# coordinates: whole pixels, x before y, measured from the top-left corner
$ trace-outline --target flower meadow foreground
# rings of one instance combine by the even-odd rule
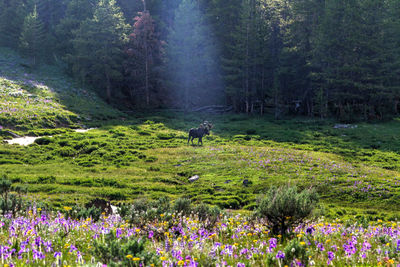
[[[400,262],[400,228],[396,223],[378,221],[373,223],[348,225],[338,222],[324,222],[310,223],[297,228],[284,239],[281,235],[273,236],[264,223],[243,216],[223,215],[213,226],[201,221],[197,215],[183,216],[179,214],[161,214],[150,223],[129,224],[118,215],[102,215],[97,222],[90,218],[80,220],[72,219],[61,213],[49,213],[39,208],[30,208],[24,216],[0,215],[0,253],[2,266],[283,266],[360,266],[397,266]]]

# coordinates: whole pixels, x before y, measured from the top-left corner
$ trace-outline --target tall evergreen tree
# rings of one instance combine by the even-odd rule
[[[162,44],[155,31],[154,21],[151,16],[149,11],[145,10],[144,12],[139,12],[137,17],[135,18],[135,22],[133,26],[133,32],[129,35],[130,41],[127,50],[129,58],[126,64],[126,69],[130,75],[130,81],[136,81],[135,85],[140,89],[144,89],[145,101],[148,107],[150,104],[150,92],[151,86],[154,90],[156,78],[154,75],[153,65],[156,63],[161,64],[160,60],[161,58],[161,48]],[[130,95],[134,96],[132,85]]]
[[[122,63],[124,56],[123,49],[127,41],[127,32],[129,26],[125,23],[123,15],[117,6],[115,0],[100,0],[94,11],[93,17],[82,22],[79,28],[75,33],[75,37],[73,41],[74,48],[74,52],[69,58],[72,64],[74,73],[76,73],[81,80],[88,82],[92,85],[105,91],[106,100],[110,101],[113,94],[113,84],[122,80]]]
[[[65,15],[56,26],[55,33],[57,41],[57,50],[59,54],[63,55],[67,55],[73,53],[73,44],[74,32],[80,27],[81,23],[87,19],[92,18],[94,10],[99,0],[70,0],[67,5]]]
[[[358,0],[345,1],[339,0],[328,0],[320,28],[320,33],[316,47],[315,59],[316,65],[320,71],[318,75],[320,91],[318,95],[325,103],[320,103],[320,107],[327,107],[321,110],[331,109],[340,120],[349,121],[356,119],[382,118],[383,112],[381,102],[382,98],[386,98],[382,78],[382,57],[384,49],[383,32],[383,5],[381,1],[375,0],[362,1]]]
[[[17,49],[18,48],[19,40],[26,15],[28,14],[29,6],[25,1],[21,0],[0,0],[0,46],[6,46]]]
[[[43,58],[44,54],[45,34],[42,22],[41,21],[38,16],[36,5],[33,12],[27,15],[24,21],[19,43],[21,52],[32,59],[33,65],[36,65],[41,58]]]
[[[265,9],[257,2],[253,0],[244,0],[242,4],[239,24],[232,34],[232,41],[228,47],[229,51],[223,60],[226,84],[226,92],[236,111],[242,111],[249,113],[254,111],[255,105],[259,104],[261,112],[263,111],[268,89],[270,83],[267,78],[271,76],[270,64],[271,54],[269,50],[270,34],[269,26],[266,17]]]

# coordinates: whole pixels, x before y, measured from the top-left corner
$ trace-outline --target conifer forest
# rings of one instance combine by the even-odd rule
[[[278,266],[400,266],[400,0],[0,0],[0,267],[40,266],[227,267]]]

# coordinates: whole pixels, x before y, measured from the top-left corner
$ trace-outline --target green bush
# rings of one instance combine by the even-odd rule
[[[203,203],[198,205],[194,208],[195,215],[196,214],[197,215],[199,220],[205,223],[206,223],[206,228],[209,226],[213,227],[218,220],[221,214],[221,210],[216,206],[215,207],[211,207],[208,205]]]
[[[176,135],[173,133],[158,133],[157,136],[160,140],[166,140],[173,139]]]
[[[115,232],[111,232],[105,236],[104,241],[100,239],[95,240],[94,245],[94,255],[96,258],[100,258],[101,262],[110,266],[149,266],[150,264],[158,266],[159,265],[158,258],[154,252],[150,252],[146,251],[145,242],[147,241],[144,239],[129,239],[121,237]],[[140,261],[132,261],[132,258],[140,258]]]
[[[47,145],[51,143],[52,141],[53,140],[49,137],[43,137],[36,139],[34,142],[39,145]]]
[[[285,256],[284,260],[284,264],[289,265],[295,261],[296,259],[301,261],[302,264],[306,263],[305,266],[309,265],[308,264],[309,259],[307,255],[307,252],[304,246],[301,245],[297,239],[295,239],[290,241],[290,242],[284,249]]]
[[[14,215],[19,211],[23,210],[30,204],[23,200],[22,194],[27,192],[26,187],[22,186],[12,186],[12,182],[5,176],[0,178],[0,209],[3,215],[10,212]],[[17,194],[11,192],[13,189]]]
[[[273,187],[263,196],[259,200],[258,206],[255,212],[257,217],[266,219],[270,226],[273,234],[277,234],[286,235],[288,230],[292,229],[310,215],[318,202],[318,196],[314,189],[307,189],[297,193],[297,187],[286,186],[277,188]]]
[[[180,213],[183,215],[189,215],[192,209],[191,206],[191,200],[186,198],[180,198],[176,200],[175,201],[173,208],[174,212],[179,213]]]

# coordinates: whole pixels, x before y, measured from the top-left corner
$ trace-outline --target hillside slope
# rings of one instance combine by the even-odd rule
[[[33,70],[27,62],[12,50],[4,48],[0,48],[0,127],[23,131],[43,128],[70,127],[76,128],[88,123],[98,120],[112,119],[119,118],[125,115],[120,112],[112,108],[108,105],[94,93],[89,90],[79,87],[72,79],[65,75],[59,67],[46,65]]]

